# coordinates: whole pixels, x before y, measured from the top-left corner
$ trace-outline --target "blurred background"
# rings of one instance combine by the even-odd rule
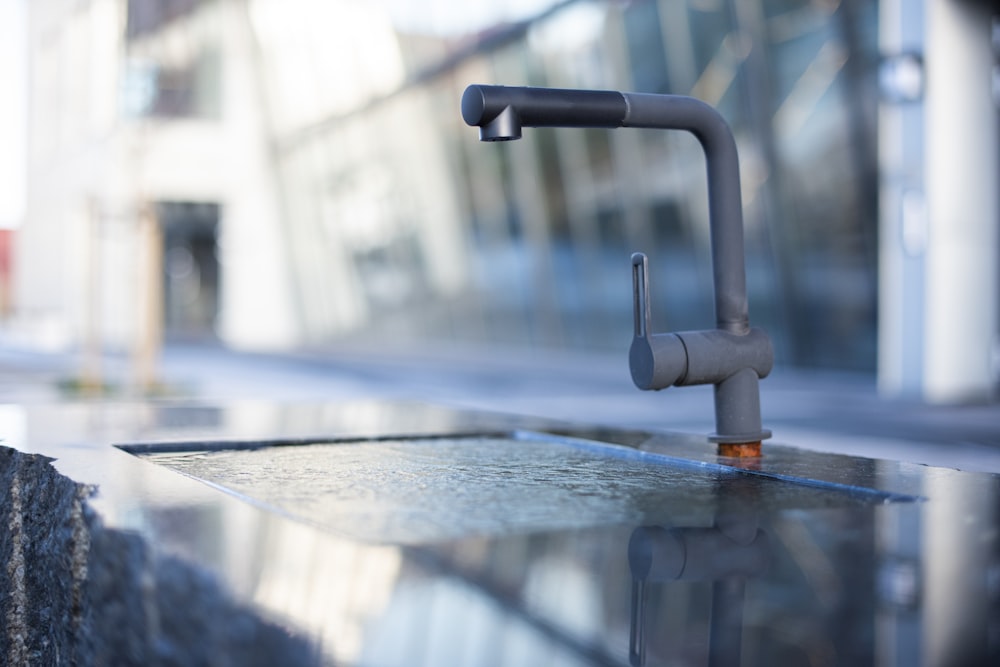
[[[770,331],[780,366],[855,371],[876,377],[883,393],[947,402],[991,399],[996,395],[998,371],[1000,128],[997,111],[999,33],[996,3],[948,0],[172,0],[0,0],[0,154],[0,329],[7,344],[81,353],[96,382],[103,353],[133,354],[141,382],[153,382],[159,346],[180,341],[267,352],[322,351],[338,345],[460,347],[486,355],[499,347],[603,352],[627,349],[632,329],[630,252],[648,253],[657,330],[703,329],[714,324],[703,153],[685,133],[638,130],[531,130],[519,142],[487,146],[460,120],[460,95],[471,82],[690,94],[718,107],[735,131],[741,155],[751,322]]]

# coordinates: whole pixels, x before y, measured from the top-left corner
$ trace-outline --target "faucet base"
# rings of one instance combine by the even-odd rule
[[[717,452],[719,456],[734,458],[758,458],[762,456],[762,444],[759,440],[754,442],[736,443],[718,443],[718,447]]]
[[[717,451],[719,456],[739,458],[753,458],[762,456],[762,441],[771,437],[771,431],[766,429],[749,433],[722,435],[717,433],[708,436],[709,441],[717,444]]]
[[[712,433],[707,436],[709,441],[720,444],[738,444],[758,442],[772,438],[772,432],[768,429],[761,429],[748,432],[744,432],[733,434],[728,434]]]

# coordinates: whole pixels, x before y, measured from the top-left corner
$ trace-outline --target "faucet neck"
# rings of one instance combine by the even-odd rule
[[[742,202],[738,156],[734,137],[726,122],[712,106],[687,96],[623,93],[627,107],[622,127],[687,130],[700,141],[705,153],[708,181],[710,230],[717,327],[730,333],[743,334],[749,331],[749,321],[745,271]]]

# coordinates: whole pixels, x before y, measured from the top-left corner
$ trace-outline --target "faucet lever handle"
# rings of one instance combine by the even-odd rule
[[[636,252],[631,255],[633,283],[634,336],[638,338],[645,338],[650,335],[651,313],[647,270],[648,266],[648,258],[644,253]]]
[[[684,344],[678,334],[666,333],[654,334],[651,329],[652,325],[648,272],[648,260],[645,254],[637,252],[632,255],[634,324],[634,335],[629,354],[630,371],[634,382],[641,389],[661,389],[678,383],[687,374],[687,354]]]

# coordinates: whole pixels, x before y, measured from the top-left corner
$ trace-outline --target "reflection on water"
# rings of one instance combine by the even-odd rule
[[[368,542],[418,544],[482,535],[501,535],[592,526],[660,522],[710,523],[721,507],[752,502],[756,512],[853,506],[881,501],[881,497],[785,482],[716,466],[703,466],[639,453],[629,449],[565,440],[540,440],[499,437],[474,437],[368,441],[226,450],[148,454],[151,460],[312,524]]]
[[[748,544],[719,533],[724,516],[706,525],[630,528],[619,526],[462,541],[455,543],[403,548],[406,562],[386,614],[369,625],[361,664],[566,665],[870,665],[876,662],[875,620],[879,607],[871,575],[877,559],[874,516],[885,508],[855,508],[784,512],[761,517]],[[677,562],[675,553],[648,572],[637,601],[635,559],[629,557],[629,537],[652,530],[682,542],[688,568],[668,573]],[[664,557],[663,544],[651,551]],[[636,637],[636,622],[642,623],[640,638]]]
[[[629,662],[634,667],[646,665],[646,623],[647,589],[650,584],[680,581],[706,581],[712,583],[712,604],[709,636],[710,663],[731,665],[740,663],[746,579],[764,574],[772,558],[768,534],[759,527],[759,521],[755,515],[743,513],[734,517],[720,516],[712,527],[679,527],[668,529],[658,526],[638,527],[632,534],[628,549],[629,565],[632,576],[631,615]]]

